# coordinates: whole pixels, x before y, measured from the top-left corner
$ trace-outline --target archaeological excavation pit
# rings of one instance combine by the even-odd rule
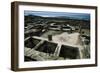
[[[77,47],[74,47],[63,45],[62,44],[59,56],[62,57],[64,57],[64,59],[75,59],[79,58],[79,51]]]
[[[30,37],[29,39],[25,41],[25,47],[32,48],[33,48],[42,40],[38,39],[37,39]]]
[[[52,54],[54,54],[55,50],[57,46],[57,44],[55,43],[50,42],[46,41],[44,41],[44,43],[39,46],[36,50],[42,52]]]

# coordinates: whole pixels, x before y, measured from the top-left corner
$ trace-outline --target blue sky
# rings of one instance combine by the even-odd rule
[[[82,13],[76,13],[62,12],[56,12],[42,11],[24,11],[24,15],[26,16],[27,15],[35,15],[45,17],[58,17],[62,16],[67,17],[72,17],[78,19],[90,20],[90,14]]]

